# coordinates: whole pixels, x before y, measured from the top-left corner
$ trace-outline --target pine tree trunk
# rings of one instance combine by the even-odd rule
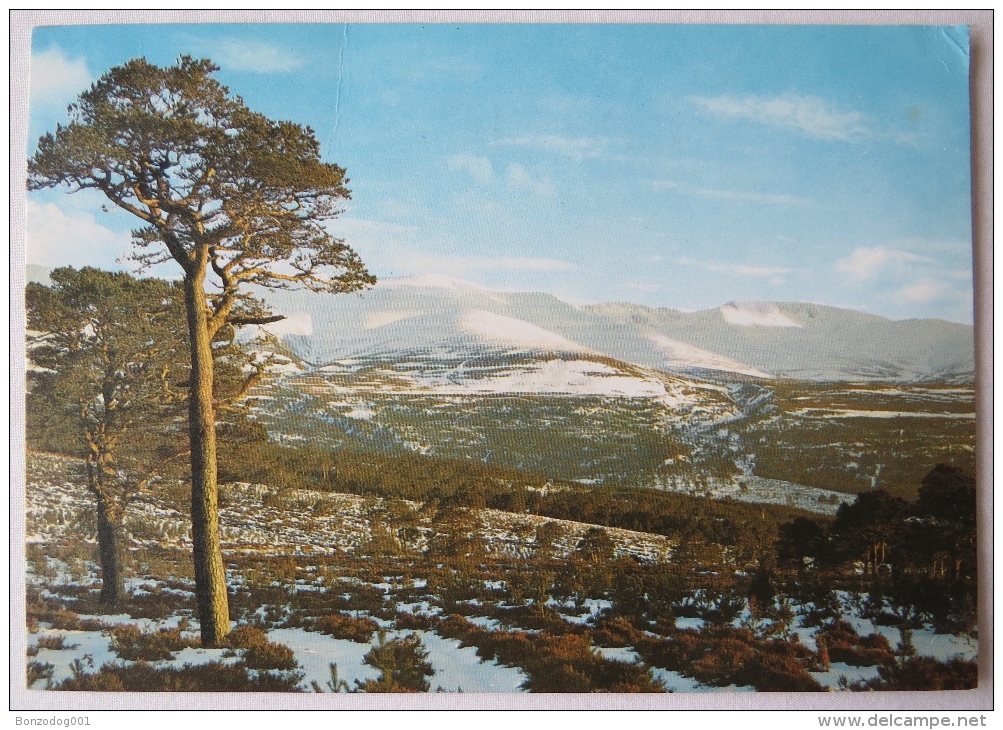
[[[121,598],[121,587],[122,583],[120,559],[120,537],[122,524],[122,510],[117,509],[100,495],[97,500],[97,533],[102,582],[99,599],[102,604],[108,606],[116,606]]]
[[[217,462],[213,397],[213,363],[203,283],[204,274],[185,276],[184,285],[191,353],[191,383],[189,409],[189,426],[192,474],[192,531],[195,580],[202,646],[215,647],[229,632],[229,620],[227,588],[220,541],[218,504]]]

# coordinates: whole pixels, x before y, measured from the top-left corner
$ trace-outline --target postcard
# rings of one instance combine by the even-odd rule
[[[803,706],[863,692],[975,690],[980,656],[977,467],[969,26],[964,25],[354,22],[36,24],[31,31],[25,215],[24,608],[24,695],[35,707],[148,693],[252,692],[266,707],[351,706],[352,697],[425,693],[476,695],[496,708],[527,694],[613,695],[618,707],[672,708],[657,696],[803,692]]]

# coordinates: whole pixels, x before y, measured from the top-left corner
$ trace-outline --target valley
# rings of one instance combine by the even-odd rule
[[[974,686],[978,650],[974,542],[975,393],[965,359],[948,354],[966,332],[949,326],[923,356],[896,323],[812,305],[737,302],[703,313],[659,312],[622,304],[579,308],[545,295],[492,292],[451,280],[385,283],[363,296],[324,299],[279,292],[270,303],[292,314],[273,328],[241,334],[241,350],[263,373],[235,408],[249,422],[219,444],[220,518],[232,632],[221,647],[199,648],[191,566],[190,487],[183,468],[160,471],[128,504],[122,528],[124,593],[114,609],[99,602],[96,517],[81,461],[42,451],[65,449],[65,435],[48,423],[34,423],[27,475],[28,685],[34,689],[131,691],[464,692],[666,692],[954,689]],[[824,360],[833,347],[852,350],[853,337],[884,341],[879,348]],[[908,324],[930,338],[941,324]]]

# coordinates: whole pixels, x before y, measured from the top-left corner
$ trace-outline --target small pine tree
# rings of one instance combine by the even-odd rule
[[[356,681],[359,689],[365,692],[428,692],[431,684],[426,678],[434,675],[435,671],[428,659],[429,653],[422,643],[419,636],[413,633],[406,636],[389,640],[385,631],[380,631],[377,642],[363,659],[364,663],[374,667],[380,671],[380,677],[376,680]]]

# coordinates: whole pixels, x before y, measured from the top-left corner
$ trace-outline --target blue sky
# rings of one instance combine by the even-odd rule
[[[255,110],[315,128],[326,158],[348,168],[353,196],[346,213],[329,228],[354,246],[378,278],[442,273],[494,288],[549,292],[574,303],[624,301],[686,309],[712,308],[731,300],[800,300],[859,309],[894,318],[929,317],[972,322],[971,227],[967,32],[945,27],[573,25],[315,25],[72,26],[35,28],[32,50],[29,155],[38,136],[66,119],[66,105],[106,69],[139,55],[165,66],[182,54],[209,57],[221,67],[218,77]],[[100,197],[49,190],[28,195],[28,264],[122,267],[134,221],[120,212],[102,213]]]

